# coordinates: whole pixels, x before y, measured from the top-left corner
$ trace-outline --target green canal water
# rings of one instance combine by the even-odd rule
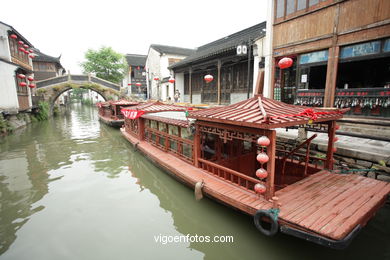
[[[347,249],[340,251],[326,248],[295,238],[280,234],[272,238],[261,235],[254,226],[252,218],[206,198],[198,202],[194,198],[193,191],[163,172],[131,147],[118,130],[99,123],[96,109],[75,104],[64,116],[31,125],[10,136],[0,139],[0,259],[35,259],[39,260],[84,259],[291,259],[390,259],[390,206],[384,206]],[[213,243],[184,241],[164,244],[155,241],[155,237],[172,236],[233,236],[233,243]]]

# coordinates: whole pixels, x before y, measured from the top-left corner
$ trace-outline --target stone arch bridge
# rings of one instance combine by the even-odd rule
[[[71,89],[77,88],[81,88],[90,89],[96,92],[102,96],[107,101],[111,96],[112,98],[119,97],[120,93],[120,85],[113,83],[91,75],[76,75],[69,74],[60,76],[36,82],[37,89],[35,91],[35,95],[41,100],[47,101],[50,105],[51,112],[53,108],[54,103],[61,94]]]

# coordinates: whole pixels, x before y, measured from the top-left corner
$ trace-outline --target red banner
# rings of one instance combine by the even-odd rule
[[[121,113],[127,118],[130,119],[134,119],[138,118],[144,114],[145,114],[145,111],[137,110],[125,109],[121,109]]]

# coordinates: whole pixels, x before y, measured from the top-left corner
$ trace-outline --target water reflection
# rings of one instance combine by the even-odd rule
[[[376,259],[389,259],[390,211],[388,207],[380,211],[374,220],[368,225],[347,250],[335,251],[283,235],[272,238],[264,237],[255,229],[251,218],[206,198],[196,203],[193,191],[160,170],[131,147],[122,137],[118,130],[99,123],[95,109],[76,105],[64,117],[28,126],[25,130],[0,140],[0,259],[167,259],[341,259],[369,257]],[[154,241],[154,235],[234,235],[234,243],[183,243],[163,245]]]

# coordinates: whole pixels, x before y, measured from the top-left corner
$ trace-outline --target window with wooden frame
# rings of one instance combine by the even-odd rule
[[[29,61],[28,54],[25,53],[19,50],[19,47],[24,47],[20,45],[18,45],[19,37],[18,39],[14,39],[10,37],[9,38],[9,42],[11,57],[12,57],[29,65]],[[11,35],[11,33],[8,34]]]
[[[313,11],[313,10],[322,8],[333,3],[337,2],[337,0],[274,0],[274,11],[275,23],[276,23],[304,14],[304,13]]]
[[[17,94],[20,95],[28,95],[28,91],[27,86],[25,87],[21,87],[20,84],[21,83],[23,82],[27,84],[28,86],[27,78],[21,79],[17,77],[18,74],[22,74],[26,75],[26,72],[22,70],[17,70],[15,74],[16,84]]]

